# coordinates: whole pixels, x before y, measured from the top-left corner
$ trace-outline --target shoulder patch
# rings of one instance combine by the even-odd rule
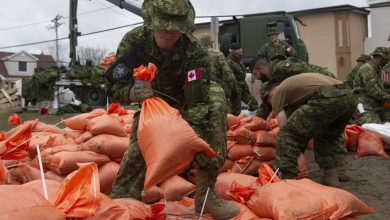
[[[120,63],[120,64],[117,65],[114,69],[113,74],[112,74],[114,79],[118,79],[123,77],[124,76],[128,73],[127,68],[124,66],[126,65],[124,65]]]

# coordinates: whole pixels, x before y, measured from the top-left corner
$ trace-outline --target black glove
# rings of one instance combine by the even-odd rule
[[[134,101],[139,102],[144,100],[153,96],[152,85],[151,87],[151,82],[140,80],[135,80],[134,86],[131,88],[130,93],[130,97],[131,101]]]

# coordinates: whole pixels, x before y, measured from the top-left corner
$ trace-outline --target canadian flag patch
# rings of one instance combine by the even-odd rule
[[[195,80],[199,80],[201,75],[201,73],[199,69],[200,68],[196,68],[196,69],[191,70],[187,72],[186,71],[185,78],[185,83],[188,83]]]

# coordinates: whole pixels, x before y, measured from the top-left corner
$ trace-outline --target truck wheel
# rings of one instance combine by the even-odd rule
[[[226,33],[222,35],[220,45],[220,51],[226,56],[228,56],[229,52],[229,50],[230,44],[236,41],[236,36],[232,33]]]
[[[97,87],[87,87],[83,89],[83,103],[95,106],[104,106],[106,103],[106,96],[104,90],[104,89]]]

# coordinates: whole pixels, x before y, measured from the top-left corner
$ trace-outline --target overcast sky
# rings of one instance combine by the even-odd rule
[[[63,24],[59,27],[59,38],[67,37],[69,32],[69,0],[0,0],[0,51],[13,52],[18,52],[22,50],[32,53],[40,53],[42,50],[46,52],[49,45],[54,45],[54,42],[21,47],[5,48],[4,47],[37,42],[55,39],[55,34],[54,30],[48,30],[51,20],[57,15],[64,17],[59,21]],[[270,1],[260,0],[191,0],[198,16],[237,15],[248,14],[283,10],[286,11],[293,11],[316,8],[348,4],[359,7],[363,7],[367,6],[367,0],[274,0]],[[94,32],[142,22],[141,18],[104,0],[78,0],[78,18],[79,32],[86,34]],[[126,27],[110,31],[78,37],[79,46],[104,48],[110,51],[114,52],[120,40],[123,36],[132,27]],[[138,5],[142,5],[142,0],[126,0],[134,3]],[[69,45],[69,40],[62,40],[61,43],[65,46]]]

